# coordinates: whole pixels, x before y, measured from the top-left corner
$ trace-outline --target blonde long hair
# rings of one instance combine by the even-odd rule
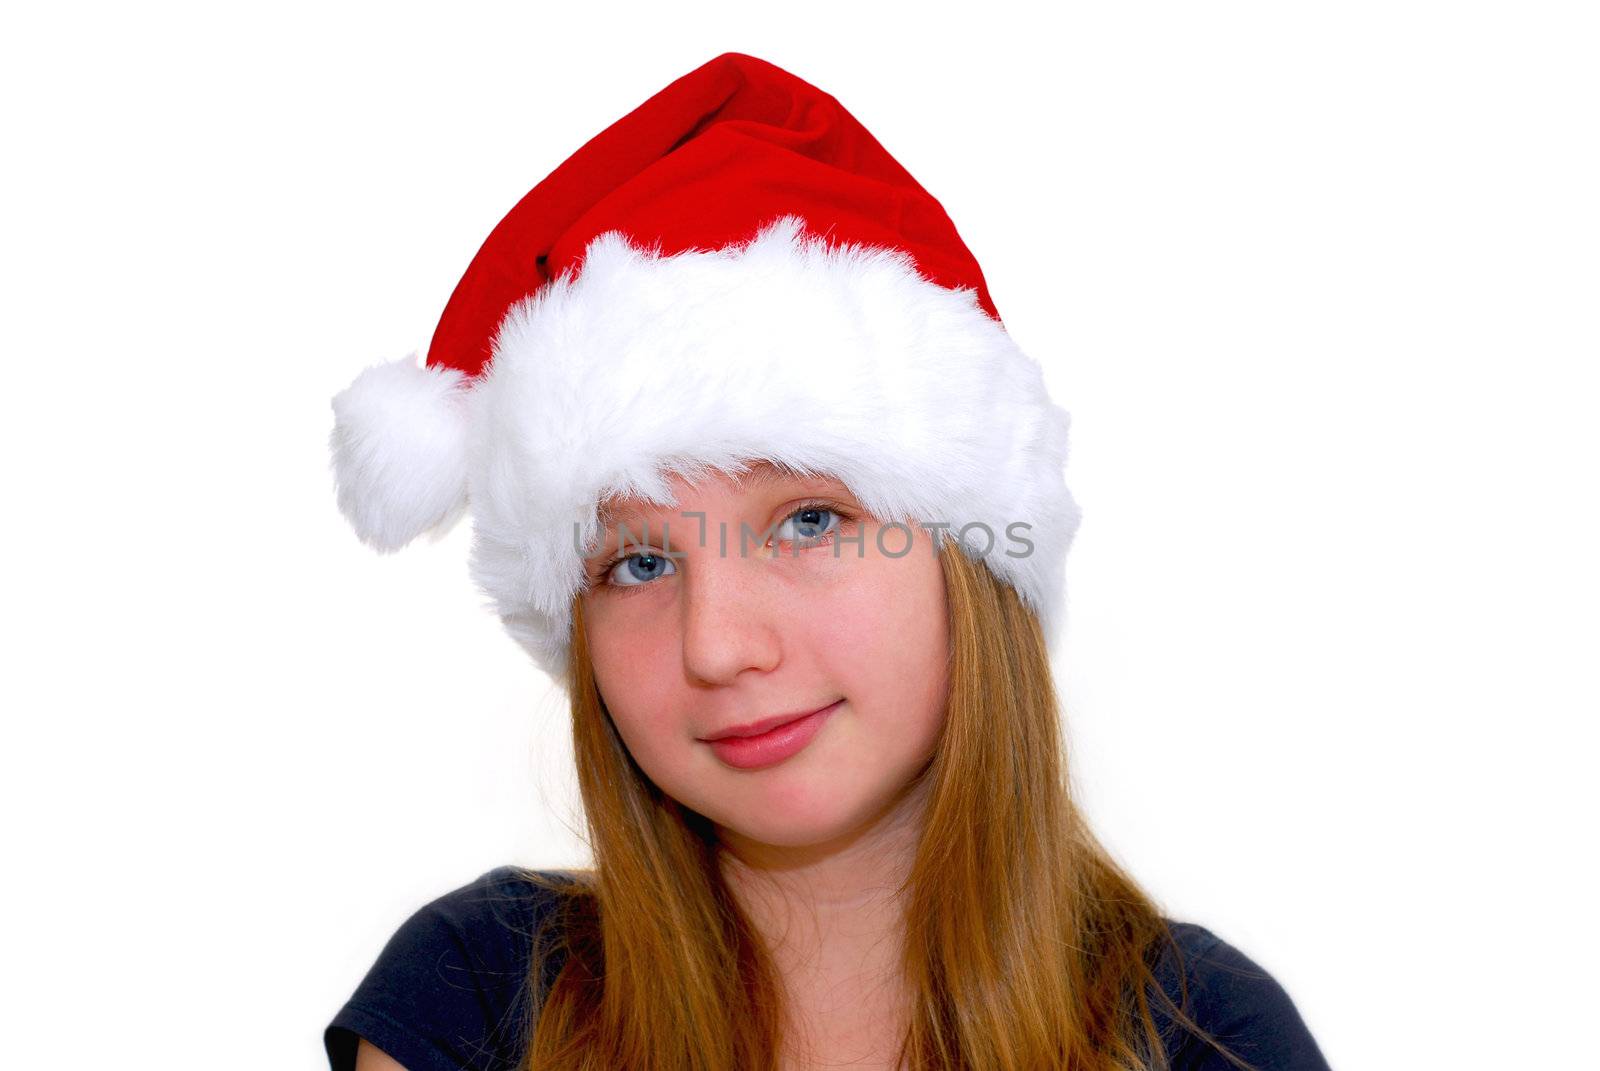
[[[1198,1029],[1164,994],[1151,966],[1161,948],[1178,951],[1157,907],[1096,840],[1069,792],[1056,691],[1039,621],[1010,587],[949,543],[939,552],[948,597],[951,649],[949,706],[941,739],[928,769],[926,823],[903,895],[907,910],[903,967],[913,1004],[900,1065],[918,1071],[1159,1070],[1167,1065],[1153,1010],[1159,1005],[1174,1021]],[[721,877],[714,835],[706,820],[662,793],[635,764],[607,713],[592,674],[580,605],[575,605],[568,680],[579,783],[596,866],[570,883],[535,879],[560,897],[554,925],[539,936],[532,970],[537,1020],[522,1068],[529,1071],[776,1071],[785,1021],[779,981],[758,936]],[[562,941],[567,958],[548,993],[542,992],[542,964]]]

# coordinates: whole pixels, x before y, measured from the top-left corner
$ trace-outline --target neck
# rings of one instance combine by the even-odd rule
[[[829,842],[800,846],[777,846],[759,843],[722,829],[719,859],[724,879],[770,952],[788,998],[797,1035],[815,1041],[836,1039],[855,1053],[878,1050],[895,1038],[907,1015],[902,962],[905,926],[904,903],[898,890],[910,872],[924,816],[928,785],[920,779],[869,821]]]

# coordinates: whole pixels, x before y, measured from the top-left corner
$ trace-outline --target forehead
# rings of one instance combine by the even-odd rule
[[[745,491],[763,491],[778,488],[793,488],[799,491],[849,493],[846,485],[837,478],[824,474],[809,474],[772,461],[760,460],[749,463],[747,470],[741,473],[727,473],[716,470],[703,480],[691,482],[679,476],[671,481],[677,491],[714,482]],[[598,516],[602,526],[611,527],[623,519],[664,507],[639,497],[613,495],[601,501],[598,507]]]

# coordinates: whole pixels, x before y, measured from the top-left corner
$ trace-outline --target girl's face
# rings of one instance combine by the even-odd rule
[[[862,829],[888,810],[931,758],[944,720],[949,648],[943,575],[928,531],[919,525],[883,527],[834,479],[805,479],[765,464],[738,478],[718,475],[696,484],[675,481],[678,506],[663,508],[623,498],[608,502],[604,542],[588,563],[591,587],[581,596],[593,669],[601,696],[634,760],[661,790],[723,829],[765,845],[813,846]],[[750,740],[739,755],[713,746],[705,737],[779,715],[817,711],[832,705],[803,747],[786,757],[760,748],[775,739]]]

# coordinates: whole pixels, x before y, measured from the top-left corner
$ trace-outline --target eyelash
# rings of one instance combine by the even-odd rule
[[[799,513],[811,510],[824,510],[837,516],[839,522],[832,530],[804,544],[803,549],[809,550],[830,545],[843,527],[856,519],[854,513],[828,501],[816,500],[802,503],[791,510],[780,519],[780,525]],[[651,587],[654,581],[628,585],[613,584],[609,579],[614,569],[623,562],[647,552],[643,551],[634,551],[613,558],[600,567],[591,579],[593,586],[618,594],[630,594]],[[797,540],[779,540],[784,543],[793,543]]]

